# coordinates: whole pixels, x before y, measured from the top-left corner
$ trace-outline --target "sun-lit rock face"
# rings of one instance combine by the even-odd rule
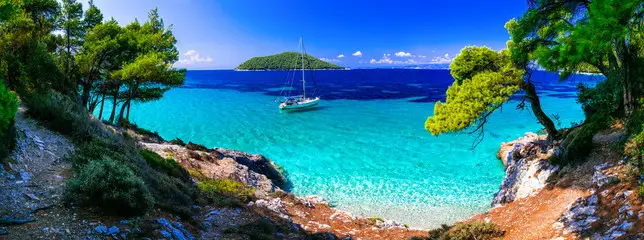
[[[545,135],[539,135],[532,133],[526,133],[525,136],[514,141],[506,143],[502,143],[499,153],[497,155],[503,162],[506,167],[506,176],[501,184],[500,189],[495,195],[492,204],[495,207],[535,194],[540,190],[547,185],[547,179],[555,172],[559,170],[559,168],[548,163],[548,160],[554,153],[556,149],[548,147]]]

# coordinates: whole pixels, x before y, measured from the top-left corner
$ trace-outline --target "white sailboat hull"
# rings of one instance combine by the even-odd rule
[[[317,97],[314,99],[308,99],[291,103],[290,104],[285,102],[280,104],[280,109],[283,110],[290,110],[306,108],[310,107],[315,106],[319,103],[320,99],[321,98]]]

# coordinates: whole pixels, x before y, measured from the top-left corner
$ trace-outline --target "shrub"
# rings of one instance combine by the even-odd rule
[[[38,120],[51,129],[71,137],[79,148],[70,158],[79,176],[83,176],[84,181],[76,180],[70,183],[70,190],[68,196],[74,196],[80,199],[93,199],[95,193],[91,191],[81,191],[76,189],[84,189],[88,186],[102,186],[104,180],[97,178],[88,178],[89,173],[82,174],[93,160],[102,159],[110,159],[112,163],[117,163],[122,171],[128,170],[138,179],[143,181],[144,185],[148,190],[146,195],[139,194],[131,196],[130,202],[139,203],[152,202],[147,199],[151,194],[157,206],[174,212],[183,216],[190,214],[190,210],[198,196],[198,192],[187,172],[179,167],[175,167],[169,173],[166,168],[150,163],[141,155],[135,141],[123,135],[117,135],[107,130],[102,123],[97,120],[91,120],[86,110],[68,97],[53,91],[47,93],[27,96],[25,103],[28,107],[28,114]],[[111,207],[107,205],[98,202],[94,205],[101,207]],[[135,214],[140,214],[149,208],[140,208]],[[164,166],[168,166],[168,162],[163,162]]]
[[[604,120],[598,120],[585,123],[581,127],[571,130],[565,137],[565,138],[561,144],[562,152],[556,157],[551,159],[551,164],[564,165],[584,160],[590,153],[593,148],[593,143],[592,139],[594,135],[607,126],[606,121]]]
[[[154,203],[153,198],[148,189],[141,178],[137,177],[128,167],[118,162],[108,158],[100,160],[94,160],[83,166],[75,177],[71,178],[66,184],[65,189],[65,200],[68,202],[74,202],[83,205],[97,206],[109,212],[114,212],[120,215],[137,215],[145,212],[152,207]]]
[[[172,140],[168,143],[182,146],[184,146],[187,144],[184,141],[179,138],[176,138]]]
[[[159,133],[155,131],[155,132],[139,127],[135,124],[130,122],[126,119],[123,119],[119,120],[119,126],[126,129],[129,129],[135,132],[140,135],[147,137],[159,139],[159,140],[163,141],[163,139],[159,134]]]
[[[384,222],[384,219],[383,219],[379,217],[368,217],[370,218],[366,218],[367,222],[367,224],[371,225],[375,225],[379,222]]]
[[[23,99],[28,108],[27,113],[33,118],[41,121],[44,125],[53,130],[69,136],[78,142],[84,142],[89,141],[95,137],[107,137],[109,134],[98,120],[91,120],[88,113],[84,108],[68,97],[52,90],[46,93],[26,95]]]
[[[200,144],[192,143],[194,142],[190,142],[184,146],[189,150],[198,151],[202,151],[207,152],[210,150],[205,146]]]
[[[12,126],[6,130],[3,134],[0,134],[0,163],[2,163],[11,153],[11,152],[15,147],[15,128]]]
[[[441,228],[430,230],[428,235],[427,240],[487,240],[495,238],[502,237],[504,233],[496,224],[483,222],[479,221],[474,221],[472,222],[459,222],[452,226],[442,225]],[[421,237],[415,237],[411,239],[421,240]]]
[[[233,206],[251,200],[255,189],[247,186],[240,182],[230,179],[217,179],[209,180],[197,183],[197,185],[201,191],[203,197],[210,202],[220,206]]]
[[[19,105],[16,94],[10,91],[5,87],[4,83],[0,82],[0,161],[7,157],[13,148],[15,144],[15,130],[13,126],[15,118],[16,113]]]
[[[641,198],[644,198],[644,183],[641,183],[638,190],[638,193]]]
[[[152,167],[165,172],[174,177],[190,181],[190,175],[186,169],[181,166],[178,162],[171,158],[167,159],[162,157],[155,152],[145,149],[139,151],[141,156],[145,159],[148,164]]]
[[[142,156],[132,140],[124,138],[118,135],[112,135],[109,137],[92,139],[89,143],[81,144],[78,150],[70,158],[78,172],[92,159],[99,159],[107,157],[120,164],[129,167],[136,176],[140,176],[151,193],[154,198],[157,205],[162,208],[167,209],[183,216],[190,215],[190,209],[198,195],[198,192],[186,170],[177,164],[171,170],[161,167],[154,162],[150,163]],[[173,166],[168,163],[166,159],[162,159],[165,166]]]
[[[586,119],[593,120],[609,116],[617,117],[622,113],[621,109],[623,108],[622,99],[622,88],[616,80],[608,79],[598,83],[594,88],[589,87],[581,83],[577,86],[578,92],[578,97],[577,102],[581,104],[585,115]]]
[[[112,137],[104,138],[95,138],[88,142],[80,144],[75,154],[69,157],[70,160],[76,169],[83,166],[93,159],[100,159],[106,156],[113,160],[123,164],[128,164],[131,162],[128,148],[125,143],[120,142],[118,136],[114,135]]]
[[[476,221],[474,222],[467,222],[465,223],[461,222],[457,223],[448,231],[448,235],[449,239],[458,240],[480,240],[491,239],[496,237],[500,237],[504,234],[496,224]]]

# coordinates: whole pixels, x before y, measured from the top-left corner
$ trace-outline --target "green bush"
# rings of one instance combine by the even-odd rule
[[[168,143],[181,146],[185,146],[187,144],[184,141],[179,138],[176,138],[172,140]]]
[[[644,183],[641,183],[638,190],[638,193],[641,198],[644,198]]]
[[[165,172],[174,177],[186,180],[190,180],[190,175],[186,169],[181,166],[178,162],[171,158],[167,159],[162,157],[155,152],[145,149],[139,151],[141,156],[145,159],[148,164],[152,167]]]
[[[200,144],[192,143],[194,142],[190,142],[184,146],[186,147],[184,148],[195,151],[200,151],[207,152],[210,150],[205,146]]]
[[[95,137],[106,137],[111,134],[106,130],[98,120],[91,120],[87,111],[81,106],[67,96],[54,91],[50,91],[46,93],[31,94],[23,98],[28,109],[27,113],[33,118],[41,121],[44,125],[53,130],[73,138],[78,142],[84,142],[89,141]]]
[[[622,101],[623,100],[622,93],[622,88],[617,81],[608,79],[598,83],[593,89],[581,83],[577,86],[578,92],[578,97],[577,102],[581,104],[587,120],[594,120],[610,116],[614,117],[618,117],[621,115],[623,106]]]
[[[163,158],[165,166],[174,166],[171,171],[154,163],[156,162],[148,163],[147,159],[140,154],[141,151],[136,147],[132,139],[127,139],[118,135],[112,135],[105,138],[94,138],[90,142],[80,145],[79,149],[70,158],[78,172],[92,159],[99,159],[107,157],[120,164],[130,168],[136,176],[140,176],[143,180],[154,198],[157,205],[181,215],[186,216],[190,214],[190,208],[199,194],[191,179],[187,171],[178,165],[171,165]]]
[[[65,190],[65,200],[83,205],[96,206],[107,212],[112,212],[122,215],[138,215],[143,213],[150,209],[154,203],[153,197],[144,183],[141,178],[137,177],[129,168],[121,163],[108,158],[100,160],[92,160],[81,168],[77,175],[72,178],[66,183]]]
[[[471,222],[459,222],[452,226],[442,225],[441,228],[430,230],[428,235],[427,240],[487,240],[495,238],[502,237],[504,233],[497,225],[493,223],[489,223],[478,221]],[[419,239],[423,239],[419,237],[415,237],[411,239],[421,240]]]
[[[605,120],[598,120],[585,123],[581,127],[571,130],[565,137],[561,144],[562,152],[557,157],[551,158],[551,164],[564,165],[576,162],[582,161],[589,155],[593,148],[593,144],[592,139],[595,134],[608,126]]]
[[[16,94],[10,91],[5,87],[4,83],[0,82],[0,162],[8,156],[15,145],[15,130],[13,126],[14,124],[15,117],[18,107],[18,102]]]
[[[255,189],[247,186],[240,182],[230,179],[214,179],[197,183],[197,185],[201,191],[204,198],[215,205],[224,206],[232,206],[251,200]]]
[[[160,166],[155,163],[151,164],[141,155],[134,139],[121,135],[115,134],[105,128],[103,124],[97,120],[91,120],[86,110],[68,97],[53,91],[43,94],[28,95],[25,102],[28,108],[28,114],[38,120],[51,129],[71,137],[78,147],[77,151],[69,158],[77,173],[81,173],[93,159],[106,159],[118,163],[121,168],[127,169],[143,182],[157,206],[188,217],[191,208],[198,196],[198,191],[187,172],[179,166],[170,171],[166,168]],[[67,195],[74,195],[81,199],[91,199],[90,191],[77,191]],[[94,184],[102,184],[103,180],[87,178],[83,186],[90,186]],[[136,195],[132,197],[140,197],[134,202],[148,202],[147,195]],[[80,188],[78,180],[70,185]],[[101,207],[109,207],[98,202],[94,205]],[[167,162],[163,162],[164,166],[170,166]],[[148,208],[140,208],[144,211]]]
[[[475,222],[460,223],[456,223],[448,232],[448,236],[450,240],[483,240],[490,239],[503,236],[503,233],[498,226],[492,223],[488,223],[475,221]]]

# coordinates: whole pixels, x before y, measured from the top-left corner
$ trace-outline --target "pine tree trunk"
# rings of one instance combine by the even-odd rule
[[[105,95],[105,93],[102,93],[101,97],[101,101],[99,115],[98,119],[101,120],[102,120],[102,116],[104,107]]]
[[[131,107],[130,103],[128,103],[127,110],[126,120],[127,119],[129,122],[130,111],[130,107]]]
[[[110,117],[108,121],[111,123],[114,123],[115,114],[117,105],[118,95],[118,90],[117,88],[113,96],[113,104],[111,113]]]
[[[536,92],[534,84],[530,82],[522,82],[521,87],[526,93],[527,97],[530,102],[532,111],[538,120],[545,129],[545,130],[548,135],[548,140],[557,140],[561,137],[555,126],[553,121],[548,117],[542,109],[540,104],[540,100]]]
[[[126,109],[129,105],[131,100],[129,99],[128,98],[121,107],[121,108],[117,122],[118,123],[123,119],[124,119],[123,117]]]

